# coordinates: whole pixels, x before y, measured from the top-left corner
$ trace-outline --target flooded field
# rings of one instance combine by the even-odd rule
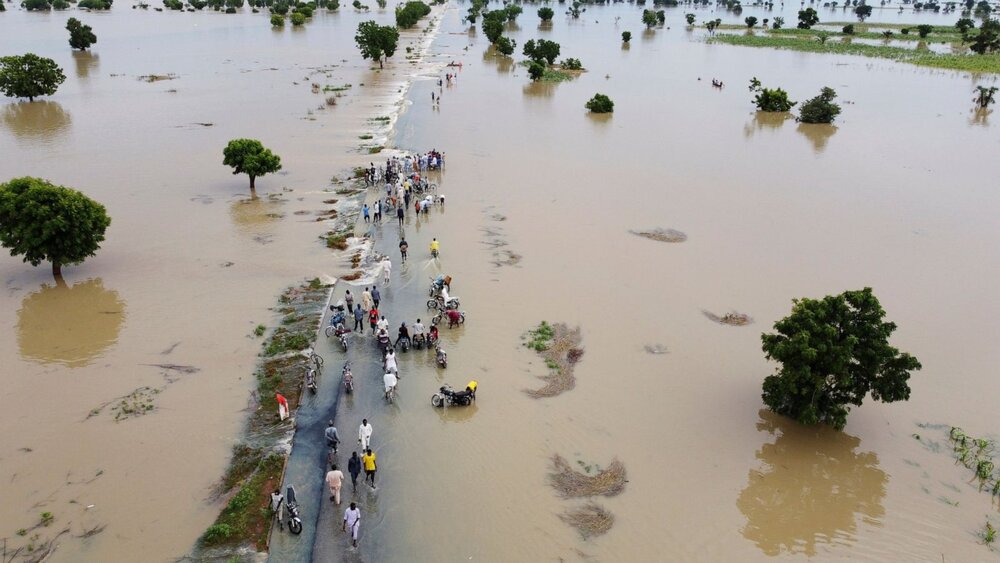
[[[946,443],[946,432],[916,425],[940,422],[995,436],[1000,303],[991,288],[1000,270],[999,196],[991,184],[1000,137],[993,116],[971,113],[972,88],[995,80],[868,59],[710,45],[682,24],[684,8],[668,10],[667,28],[644,31],[635,5],[591,6],[577,21],[558,14],[551,26],[540,26],[532,4],[506,32],[520,45],[531,38],[552,38],[589,70],[572,82],[531,85],[524,68],[493,55],[482,32],[468,34],[461,3],[449,5],[434,47],[438,62],[462,61],[457,81],[440,89],[433,80],[417,80],[394,136],[400,147],[448,152],[440,184],[448,206],[405,228],[413,257],[385,293],[392,325],[423,316],[427,277],[448,272],[469,318],[464,328],[443,331],[450,362],[446,371],[415,355],[402,358],[400,398],[394,408],[361,394],[337,414],[349,442],[363,416],[377,429],[379,493],[359,496],[367,519],[358,558],[368,561],[739,560],[767,559],[973,561],[996,559],[975,534],[997,510],[944,449],[932,452],[914,433]],[[281,288],[303,277],[334,276],[349,270],[316,240],[325,229],[315,219],[334,173],[370,159],[358,151],[377,116],[390,116],[409,67],[400,51],[384,75],[371,72],[352,44],[353,28],[366,17],[390,22],[391,12],[321,14],[303,30],[272,31],[263,15],[135,12],[119,5],[109,14],[85,14],[100,39],[91,55],[70,54],[62,28],[67,14],[3,13],[4,51],[31,51],[57,59],[69,78],[56,96],[33,104],[5,102],[0,123],[0,179],[32,174],[80,189],[106,205],[113,220],[104,249],[81,266],[65,268],[66,286],[10,257],[0,259],[3,380],[0,537],[37,524],[41,511],[53,512],[56,533],[72,521],[54,561],[171,560],[185,553],[219,508],[205,500],[242,428],[259,341],[250,336]],[[775,367],[764,362],[759,335],[789,311],[792,297],[816,297],[871,285],[898,329],[892,343],[921,359],[910,402],[855,408],[844,432],[804,429],[761,410],[760,383]],[[597,501],[615,517],[609,533],[585,541],[559,517],[585,503],[559,497],[547,482],[555,453],[574,467],[623,461],[629,479],[623,494]],[[519,338],[543,319],[581,328],[584,355],[575,367],[576,387],[553,398],[530,398],[546,368]],[[746,85],[753,76],[801,101],[831,85],[844,108],[835,126],[811,126],[755,114]],[[284,172],[258,179],[259,200],[250,200],[246,180],[220,165],[226,140],[254,136],[283,157]],[[481,382],[476,406],[435,411],[428,398],[444,381],[456,386]],[[153,390],[153,413],[117,423],[110,405],[143,387]],[[872,20],[948,24],[958,16],[877,11]],[[334,109],[324,109],[309,83],[352,86]],[[611,117],[588,116],[582,105],[597,91],[612,96],[616,110]],[[395,257],[397,229],[390,223],[374,233],[377,248]],[[680,231],[687,240],[669,244],[631,234],[660,228]],[[754,322],[742,327],[714,323],[703,314],[746,313]],[[440,263],[429,262],[426,248],[432,236],[443,242]],[[371,350],[357,347],[348,356],[363,367]],[[146,82],[139,76],[170,73],[177,79]],[[635,36],[626,50],[619,36],[628,29]],[[157,364],[197,367],[186,374]],[[820,19],[850,19],[839,9]]]

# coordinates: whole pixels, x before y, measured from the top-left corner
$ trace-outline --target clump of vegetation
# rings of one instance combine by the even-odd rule
[[[584,539],[604,534],[612,528],[614,523],[614,516],[604,508],[594,502],[589,502],[579,508],[572,509],[560,515],[560,519],[576,529]]]
[[[786,92],[780,88],[772,89],[763,88],[761,82],[754,76],[750,82],[749,90],[756,93],[754,101],[757,107],[758,111],[769,112],[788,112],[797,102],[790,101]]]
[[[343,233],[335,233],[331,232],[326,237],[326,246],[329,248],[339,250],[346,250],[348,247],[347,239],[349,234]]]
[[[842,32],[846,35],[854,35],[855,33],[855,29],[854,24],[848,24],[844,26],[843,25]]]
[[[702,310],[702,312],[706,317],[715,322],[731,326],[744,326],[753,323],[753,318],[746,314],[735,312],[730,312],[720,316],[706,310]]]
[[[976,86],[976,96],[973,100],[979,107],[981,109],[986,109],[989,105],[994,103],[994,94],[998,91],[998,87],[992,87]]]
[[[542,388],[524,391],[533,398],[553,397],[575,387],[574,365],[582,358],[584,352],[581,346],[582,338],[579,328],[569,329],[565,324],[559,323],[551,325],[543,321],[537,328],[527,334],[528,340],[527,346],[535,350],[543,359],[550,370],[548,374],[539,378],[546,382]]]
[[[270,22],[273,27],[283,27],[285,24],[285,19],[283,15],[277,14],[272,14],[270,18]]]
[[[824,87],[819,95],[805,102],[800,108],[799,121],[812,124],[827,124],[832,123],[841,110],[840,106],[832,102],[837,94],[832,88]]]
[[[585,104],[585,108],[594,113],[612,113],[614,110],[614,102],[607,96],[603,94],[597,93]]]
[[[529,40],[524,44],[522,53],[532,61],[541,64],[543,62],[551,66],[559,56],[561,47],[559,43],[543,39],[537,40]]]
[[[553,19],[554,15],[554,11],[549,7],[545,6],[546,7],[539,8],[537,12],[538,17],[540,18],[542,22],[549,22]]]
[[[279,171],[282,167],[280,157],[265,147],[257,139],[234,139],[229,142],[223,151],[224,159],[223,164],[233,168],[233,174],[247,174],[249,177],[251,193],[255,194],[255,178]],[[294,13],[292,17],[293,25],[296,20]],[[304,15],[301,19],[304,23]]]
[[[236,493],[232,496],[214,524],[206,529],[199,541],[202,546],[209,547],[224,545],[233,545],[250,540],[258,550],[266,546],[272,515],[269,505],[269,491],[280,486],[280,480],[285,458],[279,453],[272,453],[260,461],[251,476],[245,480]]]
[[[259,337],[263,336],[266,331],[266,326],[262,324],[258,324],[256,328],[255,326],[254,333],[255,337]]]
[[[574,58],[567,58],[560,62],[559,66],[565,70],[572,70],[576,71],[583,70],[582,62],[578,59]]]
[[[811,27],[819,23],[819,18],[815,9],[811,8],[806,8],[798,12],[798,20],[797,29],[811,29]]]
[[[596,468],[593,475],[589,474],[592,466],[579,462],[588,473],[582,473],[574,470],[562,456],[555,454],[553,458],[554,472],[549,474],[549,482],[563,498],[599,496],[615,496],[623,492],[627,481],[627,476],[624,464],[616,458],[604,469]]]
[[[545,67],[541,64],[532,60],[529,64],[528,69],[529,78],[533,81],[541,80],[544,75],[545,71]]]
[[[426,4],[418,0],[412,0],[401,6],[396,8],[395,17],[396,15],[396,25],[401,28],[406,29],[412,28],[423,17],[429,14],[432,9]]]
[[[290,20],[293,26],[300,26],[304,25],[306,21],[306,17],[303,13],[299,12],[293,12],[290,16]]]
[[[504,56],[510,56],[514,53],[516,46],[516,41],[513,40],[507,37],[500,37],[496,43],[496,48],[497,52]]]
[[[383,69],[383,58],[391,58],[396,50],[399,37],[399,30],[392,26],[380,26],[374,21],[366,21],[358,25],[355,41],[364,59],[371,59],[379,62],[379,67]]]
[[[984,544],[990,547],[992,546],[996,539],[996,530],[989,521],[987,521],[983,530],[982,535]]]
[[[632,33],[629,31],[624,31],[621,36],[622,38],[622,42],[628,44],[630,41],[632,37]]]
[[[641,231],[630,230],[629,233],[655,241],[673,243],[677,243],[686,241],[688,237],[685,233],[674,229],[655,228]]]
[[[270,341],[266,346],[264,352],[264,356],[273,356],[294,351],[300,351],[308,348],[311,342],[308,335],[297,333],[292,333],[283,328],[279,328],[275,332]]]
[[[764,379],[762,399],[769,409],[806,425],[829,424],[839,430],[845,426],[850,405],[859,406],[870,391],[875,400],[886,402],[908,400],[910,372],[921,369],[921,364],[916,358],[889,345],[888,340],[897,327],[894,323],[883,321],[885,313],[870,288],[817,299],[794,299],[792,313],[774,324],[775,333],[762,334],[762,348],[767,359],[777,361],[780,365],[776,373]]]

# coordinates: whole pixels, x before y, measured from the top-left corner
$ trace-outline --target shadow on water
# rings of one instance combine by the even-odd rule
[[[807,124],[803,123],[798,126],[797,131],[804,135],[813,145],[813,149],[816,154],[822,153],[825,149],[828,141],[837,131],[837,127],[831,124]]]
[[[558,85],[556,82],[532,81],[522,87],[523,94],[528,97],[548,99],[552,98]]]
[[[22,140],[29,140],[50,141],[64,134],[71,126],[71,117],[58,102],[44,101],[8,103],[2,110],[2,120],[6,129],[10,130],[16,137]]]
[[[96,73],[100,65],[99,55],[88,51],[74,51],[72,55],[75,64],[77,78],[87,79],[92,72]]]
[[[976,108],[970,112],[971,114],[968,121],[970,127],[978,126],[987,127],[989,126],[989,117],[992,113],[994,111],[990,109]]]
[[[253,197],[235,200],[230,207],[230,214],[233,222],[241,233],[258,237],[268,236],[275,224],[284,216],[281,208],[283,200],[266,196],[264,197]]]
[[[58,282],[54,285],[42,285],[41,289],[26,296],[18,312],[17,332],[20,355],[24,358],[43,363],[58,363],[71,367],[82,367],[88,365],[116,342],[125,318],[125,303],[114,290],[104,289],[102,279],[96,278],[69,286],[64,282]]]
[[[483,51],[482,60],[486,66],[495,65],[498,73],[502,75],[511,73],[514,67],[514,59],[511,57],[502,55],[497,52],[495,46],[492,45]]]
[[[744,137],[748,139],[754,136],[757,132],[764,131],[774,131],[781,127],[787,121],[794,118],[790,112],[765,112],[759,111],[754,114],[754,118],[744,125]]]
[[[739,495],[736,505],[748,521],[740,532],[766,554],[772,556],[785,552],[815,555],[817,544],[850,543],[856,530],[858,519],[877,526],[885,512],[882,505],[889,476],[879,468],[876,453],[855,451],[860,444],[860,439],[826,427],[804,427],[788,419],[762,409],[757,428],[776,437],[773,443],[763,444],[755,455],[764,467],[750,471],[747,485]]]

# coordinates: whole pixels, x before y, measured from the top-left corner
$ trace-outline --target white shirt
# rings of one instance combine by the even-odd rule
[[[414,335],[421,334],[425,333],[424,332],[425,328],[423,324],[419,322],[415,322],[417,323],[414,323],[413,328]]]
[[[443,300],[443,303],[447,304],[450,299],[450,297],[446,286],[442,286],[441,291],[440,289],[440,294]]]
[[[390,260],[384,260],[382,263],[385,273],[387,274],[391,273],[392,265]]]
[[[359,439],[363,440],[367,440],[371,437],[373,430],[371,424],[362,424],[359,428]]]
[[[394,387],[396,386],[398,380],[394,374],[390,372],[384,373],[384,381],[385,391],[388,392]]]
[[[395,354],[387,354],[385,361],[386,371],[393,370],[399,371],[398,370]]]
[[[344,514],[344,519],[346,523],[349,530],[353,531],[355,525],[359,524],[361,515],[359,508],[352,509],[347,507]]]
[[[376,324],[376,326],[379,331],[384,330],[388,331],[388,322],[386,319],[382,318]]]

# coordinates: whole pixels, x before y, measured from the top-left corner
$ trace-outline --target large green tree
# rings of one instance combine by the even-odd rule
[[[798,12],[798,21],[797,27],[800,29],[811,29],[811,27],[819,22],[819,18],[815,9],[811,8],[807,8]]]
[[[561,46],[555,42],[543,39],[538,40],[528,40],[523,47],[523,54],[533,61],[540,63],[543,61],[550,65],[559,57]]]
[[[502,35],[507,17],[506,10],[496,10],[483,13],[482,28],[487,38],[491,44],[496,44],[499,39]]]
[[[255,178],[260,176],[279,171],[281,167],[280,157],[262,145],[260,141],[253,139],[235,139],[230,141],[224,150],[224,164],[233,168],[233,174],[245,174],[249,176],[251,192],[255,194]]]
[[[52,59],[44,58],[31,53],[25,55],[0,57],[0,89],[6,96],[27,98],[32,102],[35,97],[54,94],[60,85],[66,78],[61,69]]]
[[[70,34],[69,43],[73,49],[84,50],[88,49],[91,45],[97,42],[97,37],[93,32],[91,26],[83,24],[75,18],[69,18],[67,22],[66,27]]]
[[[922,366],[916,358],[889,345],[888,340],[897,327],[894,323],[883,321],[885,313],[870,288],[817,299],[795,299],[791,314],[775,323],[776,334],[762,334],[763,350],[768,358],[781,363],[776,373],[764,379],[762,398],[769,409],[805,424],[829,424],[840,430],[845,426],[850,405],[860,406],[869,391],[875,400],[890,402],[909,399],[910,393],[908,382],[911,371],[919,370]]]
[[[378,61],[380,68],[383,68],[382,57],[390,58],[396,50],[400,31],[393,26],[380,26],[374,21],[367,21],[359,24],[355,39],[357,45],[364,59],[372,59]]]
[[[104,238],[104,234],[111,221],[103,206],[78,191],[51,183],[40,178],[20,177],[0,185],[0,244],[9,249],[12,256],[22,255],[24,261],[36,266],[45,261],[51,262],[54,277],[60,277],[62,265],[76,264],[95,254]]]

